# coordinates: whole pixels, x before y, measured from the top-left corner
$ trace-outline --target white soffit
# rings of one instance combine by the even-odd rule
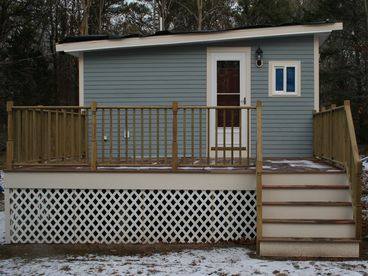
[[[335,30],[342,30],[344,24],[340,23],[325,23],[323,24],[301,25],[260,28],[243,29],[218,32],[200,33],[178,34],[152,36],[117,39],[112,39],[65,43],[56,45],[56,51],[60,52],[64,52],[76,55],[79,52],[108,49],[131,48],[150,46],[157,46],[183,44],[207,42],[217,42],[233,40],[283,36],[313,34],[319,34],[328,33]]]

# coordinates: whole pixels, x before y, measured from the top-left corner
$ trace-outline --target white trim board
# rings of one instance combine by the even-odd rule
[[[76,55],[80,52],[87,51],[107,49],[132,48],[138,47],[171,45],[209,42],[218,42],[232,40],[257,38],[312,34],[319,34],[328,33],[335,30],[342,30],[344,24],[340,23],[325,23],[323,24],[304,25],[284,26],[261,28],[256,28],[235,30],[231,30],[220,32],[198,33],[163,35],[157,36],[139,37],[119,39],[112,39],[79,42],[65,43],[56,45],[56,51],[70,53]]]
[[[79,106],[84,106],[84,55],[85,54],[81,53],[78,58],[79,70],[78,69],[79,75]]]
[[[256,181],[255,174],[244,174],[218,173],[214,174],[196,173],[130,173],[123,174],[114,172],[100,172],[96,173],[86,172],[28,172],[7,172],[5,176],[6,186],[6,190],[11,188],[48,189],[122,189],[120,190],[128,189],[135,190],[139,189],[150,190],[255,190]]]
[[[315,111],[319,112],[319,96],[320,98],[319,89],[319,60],[320,56],[319,47],[320,39],[318,35],[314,35],[314,107]]]

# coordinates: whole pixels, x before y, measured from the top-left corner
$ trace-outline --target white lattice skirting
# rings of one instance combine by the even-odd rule
[[[9,189],[10,217],[10,238],[12,243],[141,243],[172,242],[187,243],[214,242],[224,240],[255,239],[256,234],[256,206],[255,191],[236,191],[168,190],[123,190],[111,189],[107,190],[79,189]]]

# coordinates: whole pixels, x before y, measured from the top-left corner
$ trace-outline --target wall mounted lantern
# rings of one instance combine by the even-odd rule
[[[262,58],[263,52],[261,48],[259,46],[258,49],[256,51],[256,64],[258,68],[261,68],[263,66],[263,62]]]

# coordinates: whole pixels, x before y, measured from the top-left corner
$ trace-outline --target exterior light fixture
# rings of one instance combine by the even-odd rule
[[[261,68],[263,66],[263,62],[262,58],[263,52],[261,48],[259,46],[258,49],[256,51],[256,64],[258,68]]]

